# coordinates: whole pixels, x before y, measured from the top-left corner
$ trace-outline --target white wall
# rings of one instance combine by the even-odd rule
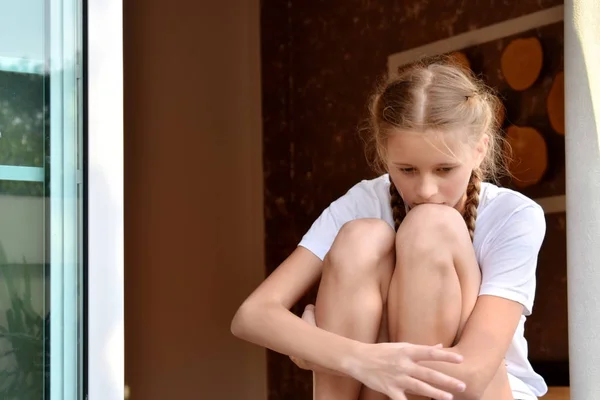
[[[566,140],[567,242],[567,266],[570,374],[571,400],[582,400],[597,397],[600,390],[600,342],[598,334],[600,330],[600,296],[598,290],[600,283],[599,260],[600,254],[600,75],[597,64],[600,57],[600,4],[595,0],[566,0],[565,5],[565,90]]]

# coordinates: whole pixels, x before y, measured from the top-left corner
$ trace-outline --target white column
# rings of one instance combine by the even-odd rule
[[[88,191],[88,354],[88,400],[124,400],[124,184],[123,71],[123,0],[87,0],[87,86],[84,90],[88,101],[88,140],[87,144],[88,162],[86,186]]]
[[[565,0],[565,54],[566,165],[568,294],[571,400],[584,400],[597,398],[600,392],[600,68],[600,2],[596,0]]]

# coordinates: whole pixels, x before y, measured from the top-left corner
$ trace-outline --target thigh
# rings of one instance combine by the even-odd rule
[[[389,400],[389,399],[386,395],[372,390],[364,386],[363,385],[359,398],[359,400]]]

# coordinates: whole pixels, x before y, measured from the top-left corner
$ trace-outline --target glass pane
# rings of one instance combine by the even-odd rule
[[[45,353],[47,333],[47,300],[48,269],[45,262],[44,229],[45,202],[43,196],[33,195],[2,193],[0,199],[0,283],[0,399],[42,399],[46,381],[44,375],[47,364]],[[27,182],[22,185],[23,192],[38,193],[43,191],[44,184]]]
[[[0,0],[0,399],[13,400],[68,400],[83,399],[81,387],[82,355],[81,278],[82,272],[81,235],[82,183],[80,177],[81,112],[78,57],[80,40],[80,6],[77,0]]]
[[[44,134],[47,130],[44,125],[47,121],[44,100],[44,86],[45,80],[43,75],[29,74],[3,71],[0,75],[0,122],[1,132],[0,145],[0,162],[5,165],[43,167],[44,159]]]

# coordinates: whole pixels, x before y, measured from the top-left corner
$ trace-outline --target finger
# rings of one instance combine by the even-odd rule
[[[463,359],[462,355],[447,349],[438,348],[431,346],[414,345],[409,348],[406,348],[408,354],[415,362],[422,361],[440,361],[454,363],[461,363]]]
[[[429,398],[436,400],[452,400],[453,396],[452,394],[442,390],[434,387],[424,382],[414,378],[410,377],[405,377],[404,382],[404,386],[406,390],[417,395],[423,396]]]
[[[455,378],[449,376],[433,369],[418,365],[415,365],[413,369],[410,372],[410,376],[419,380],[443,389],[455,392],[463,392],[466,388],[465,383]]]

